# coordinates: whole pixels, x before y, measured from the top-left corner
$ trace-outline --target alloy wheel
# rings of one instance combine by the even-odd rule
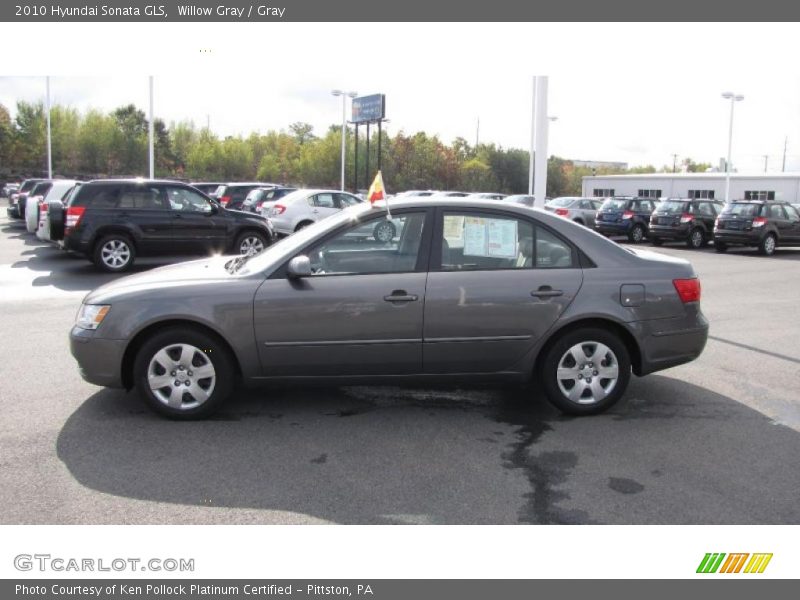
[[[118,239],[113,239],[105,243],[101,249],[101,259],[106,266],[114,270],[118,270],[124,267],[131,259],[131,250],[127,243]]]

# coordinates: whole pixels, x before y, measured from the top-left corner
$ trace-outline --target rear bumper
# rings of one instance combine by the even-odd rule
[[[649,229],[649,238],[670,239],[684,239],[688,237],[689,233],[689,228],[684,226],[679,227],[651,225]]]
[[[760,244],[764,237],[766,231],[755,232],[751,231],[749,232],[720,230],[714,231],[714,242],[717,243],[719,242],[727,244],[746,245],[756,246]]]
[[[109,340],[95,337],[93,332],[74,327],[70,333],[70,351],[78,363],[79,371],[84,380],[98,386],[122,388],[122,361],[126,340]]]
[[[632,221],[627,220],[618,223],[612,222],[603,222],[595,221],[595,230],[602,234],[619,235],[626,235],[630,229]]]
[[[642,327],[640,342],[641,361],[636,374],[640,376],[690,362],[698,357],[702,353],[707,341],[709,330],[709,323],[702,313],[698,311],[690,320],[682,319],[662,319],[640,323]]]

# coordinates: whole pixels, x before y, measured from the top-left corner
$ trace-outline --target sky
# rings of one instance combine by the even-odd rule
[[[318,134],[341,121],[342,103],[329,92],[336,87],[361,94],[385,93],[389,133],[424,131],[450,143],[456,136],[518,148],[530,147],[532,74],[549,75],[548,114],[557,118],[550,126],[548,153],[571,159],[626,162],[632,165],[672,165],[674,155],[716,165],[727,153],[730,104],[720,93],[731,90],[746,97],[735,105],[732,163],[739,172],[763,172],[766,154],[768,171],[781,170],[784,142],[788,137],[787,170],[800,170],[800,71],[792,72],[774,58],[783,50],[778,42],[772,46],[770,60],[765,62],[757,49],[735,45],[724,67],[717,46],[694,46],[691,54],[681,53],[681,45],[608,44],[606,39],[578,37],[568,46],[558,27],[544,28],[526,24],[415,25],[412,33],[406,24],[386,25],[387,41],[372,55],[363,44],[329,45],[332,28],[326,24],[286,24],[262,37],[263,24],[235,24],[207,29],[167,23],[162,30],[170,34],[148,57],[122,47],[113,60],[131,68],[115,68],[113,77],[103,76],[109,57],[96,54],[106,44],[96,35],[88,43],[79,35],[58,54],[47,57],[46,71],[35,50],[14,64],[14,73],[3,73],[8,62],[0,60],[0,102],[13,112],[16,101],[44,99],[44,73],[51,73],[51,101],[84,111],[90,107],[108,110],[129,102],[148,110],[148,72],[155,75],[155,115],[167,121],[189,120],[222,136],[287,128],[294,121],[310,122]],[[114,26],[105,24],[101,37],[115,38]],[[541,49],[530,41],[544,36]],[[766,32],[778,41],[784,32]],[[74,70],[76,56],[80,58],[80,69]],[[572,24],[570,30],[592,25]]]

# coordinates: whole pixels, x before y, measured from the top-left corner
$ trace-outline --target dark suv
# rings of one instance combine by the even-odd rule
[[[722,211],[724,204],[718,201],[703,199],[668,199],[659,203],[651,216],[649,226],[649,238],[653,245],[659,246],[665,241],[685,241],[689,248],[697,249],[703,247],[713,239],[713,230],[716,217]]]
[[[230,210],[242,210],[242,206],[246,198],[251,191],[257,188],[268,187],[276,187],[275,184],[260,182],[253,182],[243,183],[233,183],[221,184],[211,196],[217,200],[222,206]]]
[[[800,215],[792,205],[787,202],[763,201],[733,201],[727,204],[717,219],[714,231],[714,244],[717,252],[725,252],[729,245],[744,245],[757,247],[761,254],[772,255],[778,245],[800,245]]]
[[[99,180],[85,183],[72,195],[66,208],[64,236],[61,244],[66,249],[83,254],[92,260],[98,268],[111,272],[120,272],[131,268],[136,255],[206,254],[212,252],[232,252],[244,254],[253,254],[261,251],[271,243],[272,235],[266,220],[262,217],[224,209],[191,186],[173,181],[143,180]]]
[[[631,242],[638,243],[645,240],[648,234],[648,227],[651,215],[657,203],[655,199],[647,198],[623,197],[607,198],[597,213],[595,220],[595,231],[607,236],[617,236],[626,235]]]
[[[7,208],[7,213],[10,218],[20,219],[24,219],[24,214],[25,204],[28,196],[35,186],[46,179],[28,179],[23,181],[19,188],[16,192],[12,193],[9,199],[9,205]],[[22,203],[20,208],[20,202]]]

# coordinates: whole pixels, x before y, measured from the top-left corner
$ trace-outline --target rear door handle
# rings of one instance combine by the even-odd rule
[[[384,296],[384,301],[389,302],[395,303],[406,302],[412,302],[418,300],[418,296],[413,294],[409,294],[404,290],[394,290],[391,295]]]
[[[531,291],[529,295],[536,297],[557,297],[563,295],[563,290],[558,290],[554,289],[550,286],[542,286],[536,290]]]

